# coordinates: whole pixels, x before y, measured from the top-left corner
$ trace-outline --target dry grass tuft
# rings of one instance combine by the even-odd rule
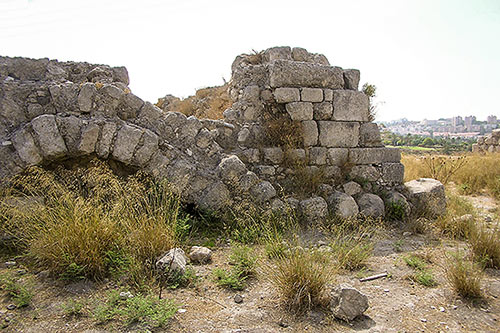
[[[447,192],[447,213],[443,216],[438,217],[434,224],[442,233],[456,239],[467,239],[475,227],[476,221],[476,211],[470,202],[456,195]]]
[[[469,238],[469,243],[471,246],[472,252],[475,259],[486,267],[496,268],[496,269],[500,268],[500,229],[490,230],[485,227],[479,227],[479,226],[474,229]]]
[[[464,258],[462,254],[458,253],[454,253],[448,260],[445,268],[446,276],[453,289],[461,296],[465,298],[475,299],[482,297],[481,285],[482,275],[483,274],[481,268],[475,263]]]
[[[99,279],[115,273],[137,269],[139,275],[150,271],[155,258],[176,245],[179,234],[179,226],[183,221],[180,217],[180,201],[166,183],[158,183],[147,177],[140,175],[122,179],[116,176],[104,162],[95,160],[85,169],[68,170],[61,168],[54,171],[47,171],[40,168],[33,168],[23,175],[14,179],[13,186],[1,200],[1,231],[13,236],[19,249],[23,251],[55,274],[70,279],[84,276],[95,279]],[[31,205],[29,209],[24,209],[22,205],[11,205],[12,198],[28,198],[39,198],[44,203]]]
[[[282,257],[267,268],[270,281],[278,291],[283,302],[289,311],[296,313],[302,313],[314,307],[320,306],[324,306],[326,302],[324,296],[328,283],[333,282],[335,270],[331,266],[316,258],[310,253],[298,250],[294,250],[289,256]]]

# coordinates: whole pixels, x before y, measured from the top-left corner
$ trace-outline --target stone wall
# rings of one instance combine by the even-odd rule
[[[488,152],[492,153],[496,152],[500,152],[500,129],[495,129],[489,135],[483,136],[478,137],[477,143],[472,145],[472,151],[475,152]]]
[[[307,218],[323,217],[329,210],[340,215],[353,215],[359,211],[367,213],[367,204],[380,206],[381,199],[372,193],[395,193],[402,191],[403,169],[398,150],[382,147],[377,125],[370,122],[368,97],[358,90],[359,71],[330,66],[326,57],[299,48],[277,47],[252,55],[238,55],[232,66],[232,76],[229,92],[234,103],[224,114],[224,120],[199,119],[176,112],[166,112],[134,95],[128,88],[128,75],[125,68],[50,60],[0,57],[0,176],[4,181],[31,165],[43,165],[81,156],[96,156],[103,159],[112,159],[160,178],[168,178],[179,190],[185,200],[206,209],[219,209],[244,202],[252,202],[263,208],[279,209],[284,206],[284,200],[300,210]],[[307,198],[288,192],[282,183],[296,171],[286,163],[290,156],[303,160],[303,165],[311,171],[322,169],[325,178],[320,191]],[[277,143],[269,138],[269,119],[283,122],[283,126],[294,126],[294,144]],[[276,138],[282,141],[279,122]],[[375,215],[384,215],[383,205]],[[277,189],[283,190],[279,197]]]

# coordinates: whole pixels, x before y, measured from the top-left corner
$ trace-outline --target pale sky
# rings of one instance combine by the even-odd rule
[[[73,0],[0,0],[0,55],[80,61],[127,67],[133,92],[141,98],[153,102],[166,94],[185,97],[194,93],[197,88],[223,84],[223,77],[229,81],[231,64],[236,55],[275,46],[298,46],[326,55],[333,66],[361,69],[361,83],[369,82],[378,86],[379,106],[377,120],[390,120],[404,117],[415,120],[473,114],[482,119],[491,114],[500,115],[499,97],[500,61],[500,0],[350,0],[336,1],[254,0],[250,1],[224,0],[143,0],[139,1]]]

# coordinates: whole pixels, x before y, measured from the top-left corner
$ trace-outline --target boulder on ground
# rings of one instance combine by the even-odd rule
[[[300,201],[299,205],[300,211],[303,217],[309,221],[314,223],[323,219],[327,216],[328,210],[328,206],[326,202],[323,198],[319,197],[315,197]]]
[[[335,317],[347,321],[351,321],[365,312],[368,308],[368,300],[367,296],[363,294],[348,284],[342,284],[332,289],[330,296],[331,298],[329,307]]]
[[[186,256],[184,251],[180,248],[173,248],[160,258],[156,263],[156,267],[161,271],[166,273],[171,272],[176,272],[180,274],[184,274],[185,272],[187,262],[188,258]]]
[[[360,214],[368,217],[377,218],[385,216],[385,206],[383,200],[378,196],[374,194],[369,193],[365,193],[357,198],[356,200],[360,210]]]
[[[357,204],[353,197],[343,192],[335,191],[328,197],[328,201],[329,207],[331,212],[336,215],[343,218],[348,218],[357,215],[359,211],[358,205]]]
[[[209,249],[205,247],[199,246],[193,246],[189,254],[189,257],[191,261],[199,263],[206,263],[210,261],[211,261],[212,251]]]
[[[429,178],[420,178],[420,179],[409,181],[404,184],[409,192],[409,198],[419,214],[428,215],[431,217],[435,217],[443,215],[446,213],[446,201],[444,185],[437,180]]]

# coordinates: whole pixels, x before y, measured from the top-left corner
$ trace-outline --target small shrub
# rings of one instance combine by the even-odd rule
[[[9,275],[0,275],[0,282],[2,286],[2,289],[6,291],[13,302],[17,307],[25,307],[31,304],[31,301],[34,295],[34,293],[27,287],[21,283],[17,281]]]
[[[395,252],[402,252],[402,248],[404,244],[404,241],[400,239],[400,240],[394,242],[393,244],[393,248]]]
[[[404,260],[407,265],[412,268],[418,270],[425,270],[426,266],[425,262],[422,259],[415,255],[410,255],[405,257],[404,256]]]
[[[101,323],[115,319],[120,321],[127,325],[134,323],[139,323],[148,325],[154,327],[164,327],[177,311],[177,307],[172,300],[164,299],[160,299],[150,296],[146,296],[139,294],[131,298],[121,299],[117,290],[112,290],[107,296],[105,302],[101,303],[95,308],[93,313],[96,320]]]
[[[494,268],[500,268],[500,229],[489,230],[485,227],[476,227],[469,237],[469,242],[471,246],[472,252],[475,260],[483,264],[484,266]]]
[[[456,253],[451,256],[451,258],[448,258],[445,270],[447,279],[456,292],[463,297],[473,299],[482,297],[481,284],[482,276],[482,272],[479,266],[473,262],[465,259],[462,254]]]
[[[216,284],[221,287],[236,290],[243,290],[245,286],[245,280],[248,278],[242,274],[243,273],[234,269],[230,271],[218,268],[213,271],[213,273],[215,280]]]
[[[186,287],[195,286],[198,281],[198,277],[195,272],[191,267],[187,267],[183,275],[176,271],[175,271],[167,277],[165,282],[168,288],[172,289],[176,289],[180,287]]]
[[[255,254],[252,249],[245,245],[238,245],[233,247],[232,253],[229,259],[231,264],[234,265],[234,269],[241,273],[244,276],[248,277],[254,275],[255,273],[257,258]]]
[[[404,221],[406,217],[406,214],[405,207],[402,201],[395,201],[397,202],[392,202],[386,205],[386,219],[390,221]]]
[[[435,279],[433,274],[430,271],[426,270],[421,270],[417,272],[410,278],[419,284],[428,287],[432,287],[437,285],[437,283]]]
[[[66,317],[74,317],[82,315],[84,307],[85,306],[83,302],[72,299],[68,301],[61,305],[61,309]]]
[[[324,294],[327,284],[333,280],[334,276],[331,265],[325,265],[320,263],[316,260],[312,260],[310,253],[299,251],[295,251],[290,256],[280,258],[275,264],[271,265],[267,268],[270,281],[277,289],[283,302],[290,311],[297,313],[301,313],[313,307],[325,305]]]
[[[271,259],[275,259],[283,257],[286,255],[286,251],[288,247],[283,241],[277,240],[270,240],[266,242],[265,247],[265,251],[267,258]]]
[[[475,218],[476,212],[472,204],[466,200],[450,193],[447,193],[447,211],[446,215],[438,217],[434,224],[442,233],[456,239],[466,239],[471,233],[475,227]]]
[[[373,244],[367,240],[351,239],[342,239],[334,241],[331,245],[333,251],[332,251],[338,260],[340,268],[351,270],[355,270],[364,267],[366,261],[371,255],[373,251]]]

